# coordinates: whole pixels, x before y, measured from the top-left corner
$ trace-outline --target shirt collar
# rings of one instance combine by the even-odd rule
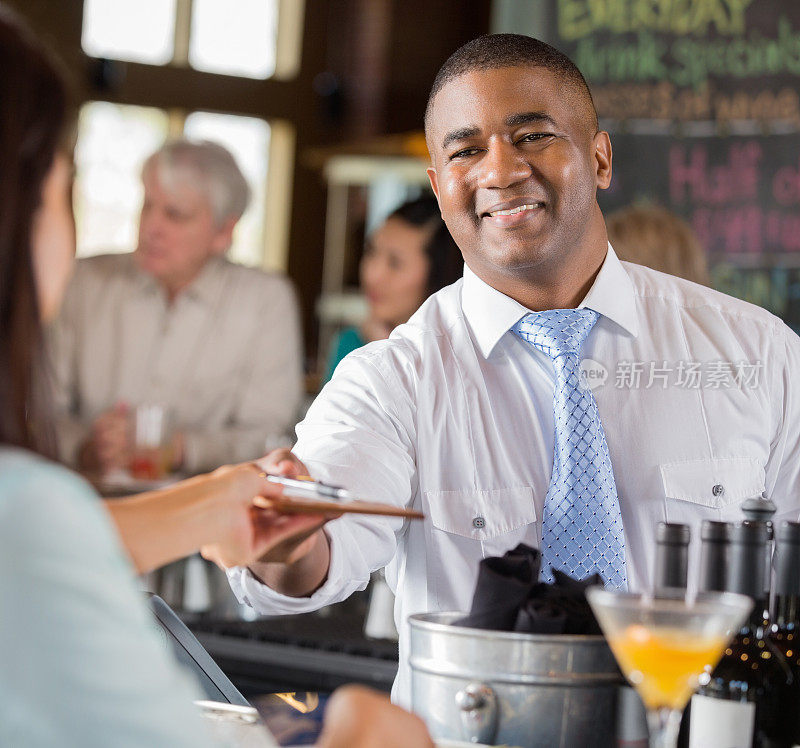
[[[586,307],[594,310],[618,325],[633,337],[639,337],[639,322],[633,283],[609,242],[606,258],[592,286],[583,301],[579,304],[579,308]]]
[[[226,260],[222,257],[214,256],[208,259],[198,275],[182,293],[188,297],[196,299],[207,304],[212,304],[217,300],[220,286],[224,276],[224,267]]]
[[[206,304],[213,304],[218,297],[219,287],[223,277],[223,270],[226,259],[219,257],[211,257],[205,264],[196,278],[179,295],[187,298],[194,299]],[[142,271],[134,261],[132,265],[132,269],[136,276],[143,292],[148,293],[158,293],[165,294],[163,287],[153,277]]]
[[[484,357],[488,357],[502,336],[531,310],[487,284],[465,265],[462,295],[462,307]],[[606,257],[591,288],[578,308],[590,308],[620,326],[633,337],[638,337],[639,327],[633,284],[610,244]]]

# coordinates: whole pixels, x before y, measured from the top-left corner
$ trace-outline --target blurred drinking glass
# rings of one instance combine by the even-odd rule
[[[129,470],[133,478],[140,480],[160,480],[168,474],[172,461],[172,431],[169,411],[165,406],[158,404],[142,404],[134,409],[132,421],[133,432],[131,457],[129,465]]]

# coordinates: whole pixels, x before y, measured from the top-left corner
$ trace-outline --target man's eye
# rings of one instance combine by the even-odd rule
[[[552,136],[552,133],[544,132],[539,132],[535,133],[530,133],[523,136],[519,140],[519,142],[533,142],[541,140]]]
[[[478,153],[480,149],[476,148],[466,148],[454,153],[450,156],[450,160],[468,157],[474,155]]]

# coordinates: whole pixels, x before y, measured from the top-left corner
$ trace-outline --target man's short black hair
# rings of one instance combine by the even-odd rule
[[[559,76],[584,99],[591,113],[592,121],[590,125],[596,131],[598,127],[596,110],[588,85],[578,68],[567,56],[548,44],[532,37],[515,34],[491,34],[481,36],[465,44],[454,52],[441,67],[433,83],[425,111],[425,129],[427,133],[434,99],[441,89],[452,80],[474,70],[486,70],[508,67],[540,67],[549,70]]]

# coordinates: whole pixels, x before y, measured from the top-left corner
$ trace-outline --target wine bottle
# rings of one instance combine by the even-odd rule
[[[773,592],[773,614],[769,637],[785,657],[793,673],[796,689],[800,689],[800,523],[784,521],[776,529],[774,562],[775,570],[775,582]],[[800,701],[795,702],[793,740],[796,745],[800,745]]]
[[[698,591],[703,592],[720,592],[725,590],[726,557],[728,542],[728,523],[707,520],[702,522],[701,531],[701,543],[699,567]]]
[[[686,524],[668,523],[659,523],[657,530],[654,584],[654,592],[657,597],[670,597],[681,598],[685,596],[688,573],[688,550],[690,539],[690,529]]]
[[[728,748],[790,748],[794,743],[792,736],[792,721],[786,713],[795,709],[790,704],[794,691],[792,673],[783,656],[769,637],[764,618],[768,598],[766,565],[769,528],[762,522],[745,522],[728,528],[728,572],[725,585],[727,591],[748,595],[756,601],[752,613],[725,651],[713,673],[705,676],[691,701],[690,748],[708,748],[713,745]]]
[[[766,558],[766,571],[765,584],[767,589],[771,588],[772,574],[772,566],[775,542],[772,518],[776,512],[776,504],[765,496],[761,495],[747,499],[739,506],[746,519],[744,524],[762,524],[767,528],[768,538],[764,551]],[[765,608],[764,613],[765,622],[769,619],[769,610]],[[765,600],[769,605],[769,597]]]
[[[725,590],[725,579],[727,559],[728,532],[729,524],[724,522],[704,520],[701,526],[701,543],[699,565],[698,592],[721,592]],[[685,708],[681,723],[677,744],[678,748],[688,748],[690,743],[691,700]]]

